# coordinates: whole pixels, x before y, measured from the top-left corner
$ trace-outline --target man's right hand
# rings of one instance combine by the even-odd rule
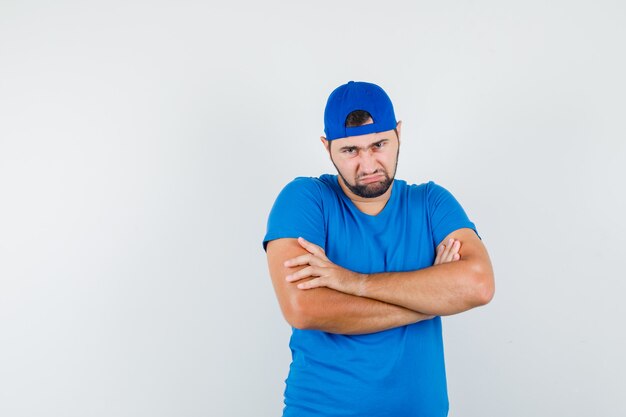
[[[450,239],[446,242],[442,242],[437,249],[437,253],[435,261],[433,265],[436,265],[456,261],[458,261],[460,258],[459,252],[461,244],[459,240]]]

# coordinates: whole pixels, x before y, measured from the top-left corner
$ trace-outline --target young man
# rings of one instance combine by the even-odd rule
[[[326,136],[321,139],[338,173],[314,178],[299,177],[286,185],[276,200],[270,214],[264,243],[274,288],[283,314],[293,328],[291,340],[292,362],[286,383],[284,417],[331,416],[447,416],[448,404],[440,316],[455,314],[488,303],[494,295],[494,278],[489,256],[473,224],[451,193],[433,181],[415,186],[394,178],[399,154],[401,123],[396,121],[392,104],[386,93],[374,84],[352,81],[332,91],[326,106],[324,118]]]

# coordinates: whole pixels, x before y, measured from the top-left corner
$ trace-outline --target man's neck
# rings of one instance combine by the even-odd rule
[[[377,197],[371,198],[366,198],[358,196],[348,189],[341,176],[338,176],[338,182],[345,195],[350,199],[359,210],[366,214],[374,216],[380,213],[386,205],[391,195],[393,184],[393,182],[389,187],[385,193]]]

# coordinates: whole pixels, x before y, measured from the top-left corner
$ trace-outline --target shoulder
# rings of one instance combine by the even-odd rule
[[[302,196],[311,198],[322,199],[333,192],[332,182],[335,176],[325,174],[319,177],[297,177],[285,185],[281,192],[281,196]]]
[[[423,183],[416,184],[412,183],[408,183],[403,180],[396,180],[394,186],[399,190],[401,195],[406,195],[409,199],[413,201],[418,200],[425,200],[428,194],[432,189],[434,187],[439,187],[432,181],[430,181]]]
[[[285,188],[302,189],[319,189],[322,183],[321,177],[310,177],[300,176],[295,178],[286,184]]]
[[[406,186],[410,193],[414,195],[419,195],[429,199],[429,200],[436,199],[444,195],[451,195],[451,193],[443,186],[439,184],[432,180],[419,184],[411,184]]]
[[[434,210],[441,207],[456,203],[456,199],[448,189],[432,180],[418,184],[408,184],[402,180],[399,184],[401,190],[406,190],[400,194],[405,194],[408,199],[413,203],[424,204],[428,206],[430,211]]]
[[[297,177],[286,184],[277,196],[272,209],[273,214],[279,213],[283,215],[287,212],[295,210],[302,210],[306,212],[319,211],[324,211],[324,207],[337,199],[337,193],[333,185],[333,179],[336,184],[336,178],[331,175],[323,175],[319,177]]]
[[[417,184],[413,183],[409,183],[405,180],[395,179],[395,184],[398,188],[405,189],[410,193],[429,192],[440,190],[445,188],[431,180],[421,183]]]
[[[266,235],[263,242],[265,247],[269,241],[281,238],[296,238],[301,236],[319,246],[324,247],[325,241],[325,207],[328,201],[325,197],[329,192],[324,176],[318,178],[312,177],[297,177],[284,186],[275,201],[268,218]]]
[[[408,188],[413,192],[425,192],[429,193],[444,190],[446,189],[432,180],[429,181],[418,184],[406,184],[407,188]]]
[[[430,203],[436,205],[444,201],[451,200],[456,200],[452,193],[445,187],[431,180],[425,184],[425,192],[426,196]]]

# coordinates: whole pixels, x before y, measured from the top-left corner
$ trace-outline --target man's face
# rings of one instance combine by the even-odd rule
[[[399,150],[399,138],[394,130],[389,131],[338,139],[326,143],[331,159],[347,188],[357,196],[365,198],[375,198],[385,193],[392,184],[396,172]]]

